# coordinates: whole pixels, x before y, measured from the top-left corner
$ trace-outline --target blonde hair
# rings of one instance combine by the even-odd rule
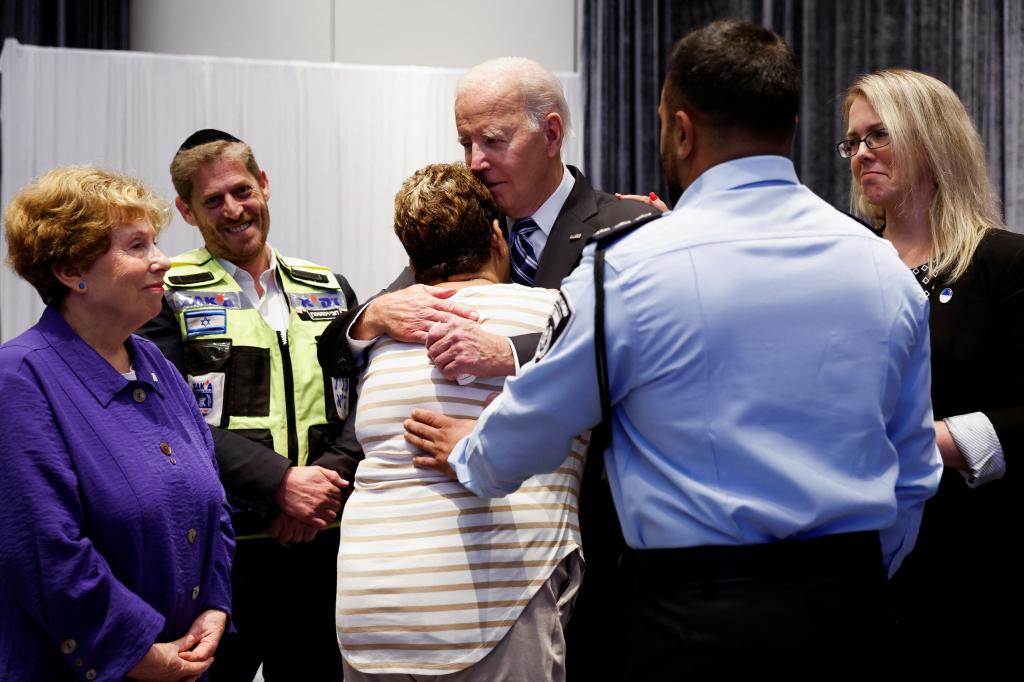
[[[46,304],[59,304],[69,290],[53,273],[54,266],[71,266],[85,270],[110,248],[111,235],[116,225],[138,220],[146,221],[158,232],[170,222],[170,204],[142,182],[134,178],[92,166],[67,166],[56,168],[42,175],[17,193],[5,210],[5,235],[8,246],[8,264],[37,290]]]
[[[953,282],[964,274],[986,230],[1004,228],[999,201],[990,184],[980,136],[956,93],[941,81],[922,73],[903,69],[886,69],[857,77],[847,91],[843,107],[844,121],[848,125],[850,108],[857,97],[864,97],[879,116],[892,141],[893,165],[907,184],[903,201],[907,201],[914,190],[914,178],[926,177],[935,182],[935,194],[929,209],[931,248],[928,265],[934,276],[942,274]],[[885,224],[884,210],[867,202],[858,182],[853,181],[850,192],[851,210],[869,219],[878,227]]]

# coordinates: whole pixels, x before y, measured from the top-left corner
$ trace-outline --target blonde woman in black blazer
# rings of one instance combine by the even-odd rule
[[[851,206],[891,242],[929,296],[933,379],[932,388],[937,444],[946,467],[938,494],[927,505],[917,545],[893,580],[904,640],[893,649],[913,672],[945,671],[961,666],[977,671],[1011,660],[1013,629],[1003,624],[1021,611],[1018,550],[1022,528],[1014,467],[1024,443],[1024,237],[1005,230],[997,201],[988,179],[980,137],[956,94],[941,81],[914,71],[890,69],[858,77],[847,92],[843,108],[848,138],[838,145],[839,153],[851,163]]]

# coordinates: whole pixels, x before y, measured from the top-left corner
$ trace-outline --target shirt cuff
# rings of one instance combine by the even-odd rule
[[[510,347],[513,361],[513,365],[514,371],[510,376],[517,376],[520,372],[521,364],[516,351],[515,345],[512,341],[511,337],[507,337],[507,341]]]
[[[351,335],[352,327],[355,325],[366,310],[366,306],[363,306],[353,319],[346,331],[346,338],[354,364],[358,367],[363,367],[366,363],[366,352],[377,342],[380,337],[375,337],[368,340],[360,340],[354,339]]]
[[[482,496],[480,492],[473,484],[469,470],[467,459],[468,455],[469,436],[460,440],[454,447],[449,455],[447,462],[452,468],[456,475],[460,484],[478,496]]]
[[[969,468],[969,471],[960,471],[968,487],[975,488],[989,482],[1002,478],[1006,472],[1006,462],[1002,447],[994,428],[988,417],[980,412],[948,417],[943,420]]]

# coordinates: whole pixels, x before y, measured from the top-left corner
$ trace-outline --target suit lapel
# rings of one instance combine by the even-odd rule
[[[533,286],[552,288],[558,288],[563,278],[567,276],[576,264],[587,241],[594,231],[594,227],[585,222],[598,213],[594,192],[584,175],[572,165],[567,167],[575,179],[575,183],[558,216],[548,236],[538,267]]]

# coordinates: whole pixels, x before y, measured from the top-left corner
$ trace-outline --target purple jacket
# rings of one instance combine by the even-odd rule
[[[126,342],[138,380],[127,381],[76,334],[54,308],[47,308],[38,324],[0,349],[0,680],[120,680],[154,643],[182,637],[198,614],[211,607],[230,612],[230,567],[234,544],[228,507],[217,473],[209,431],[185,382],[152,343],[134,336]]]

